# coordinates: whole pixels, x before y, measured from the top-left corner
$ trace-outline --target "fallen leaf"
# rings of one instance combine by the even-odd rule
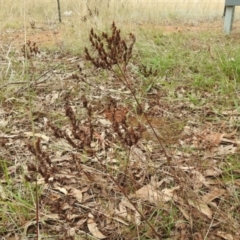
[[[230,234],[226,233],[222,231],[217,231],[217,234],[216,235],[226,240],[234,240],[233,236]]]
[[[104,126],[104,127],[109,126],[111,125],[111,121],[107,119],[103,119],[101,118],[98,120],[100,124]]]
[[[192,222],[191,216],[189,215],[187,211],[180,206],[178,206],[178,208],[186,219],[191,222]]]
[[[99,239],[103,239],[108,238],[102,234],[99,230],[96,223],[95,222],[93,218],[93,215],[91,214],[89,214],[87,222],[87,225],[89,230],[93,236]]]
[[[62,187],[56,187],[52,189],[55,190],[56,190],[64,194],[64,195],[68,195],[66,194],[68,193],[66,189]]]
[[[65,202],[65,204],[64,202],[61,206],[61,210],[65,210],[73,208],[69,205],[69,204]]]
[[[217,168],[213,168],[209,169],[206,169],[203,174],[205,177],[216,177],[221,175],[222,174],[222,170],[221,170]]]
[[[203,185],[203,184],[205,185],[206,184],[206,180],[202,173],[198,172],[200,171],[192,170],[191,172],[193,176],[192,175],[192,179],[194,183],[194,185],[193,186],[195,190],[196,190],[200,189]]]
[[[67,232],[67,235],[72,237],[73,236],[75,235],[76,231],[76,227],[71,227],[73,228],[69,228]]]
[[[216,153],[217,151],[217,155],[221,155],[232,154],[236,153],[237,149],[237,146],[236,148],[233,144],[231,145],[221,145],[218,147]]]
[[[79,202],[82,202],[82,196],[83,198],[82,193],[82,191],[75,188],[71,188],[69,191],[68,195],[75,197]]]
[[[76,224],[76,226],[80,227],[81,226],[88,220],[86,219],[80,219]]]
[[[231,143],[236,144],[236,142],[237,141],[228,139],[226,138],[230,138],[236,134],[237,130],[232,131],[234,132],[228,133],[214,133],[214,132],[204,135],[203,139],[209,142],[211,145],[216,146],[220,144],[222,142]]]
[[[170,189],[166,188],[160,191],[161,190],[157,190],[155,186],[149,184],[144,186],[135,192],[134,196],[143,200],[147,200],[152,203],[157,204],[160,202],[167,202],[173,198],[174,192],[175,191],[179,189],[180,187],[178,186]]]
[[[203,196],[202,199],[206,204],[207,202],[207,204],[211,202],[215,199],[220,197],[221,196],[225,193],[225,190],[223,189],[214,189],[212,190],[208,193]]]
[[[0,121],[0,127],[4,128],[5,127],[8,125],[8,121],[3,119],[1,120]]]
[[[136,212],[136,209],[132,204],[127,198],[123,198],[119,204],[119,210],[117,209],[115,209],[115,214],[119,216],[120,217],[125,218],[127,221],[132,222],[133,220],[132,214],[130,214],[127,210],[127,208],[131,209],[134,213],[134,222],[136,225],[140,225],[141,221],[141,216],[137,210]]]
[[[219,145],[222,140],[222,138],[226,135],[223,133],[210,133],[212,134],[208,134],[203,138],[205,138],[204,140],[208,142],[212,145],[215,146]]]
[[[146,162],[146,157],[141,149],[135,145],[134,144],[131,148],[130,152],[130,156],[129,157],[130,161],[135,162]]]
[[[212,212],[210,208],[209,208],[207,204],[202,201],[198,199],[193,199],[195,200],[188,199],[188,203],[192,206],[199,210],[199,211],[205,215],[209,218],[211,219],[212,217]]]

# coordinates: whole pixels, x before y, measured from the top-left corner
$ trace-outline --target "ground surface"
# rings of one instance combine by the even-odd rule
[[[0,122],[1,134],[0,196],[1,200],[0,235],[8,239],[29,239],[38,237],[44,239],[222,239],[240,239],[239,224],[240,199],[239,128],[240,115],[238,103],[240,82],[239,57],[240,49],[238,43],[239,32],[236,23],[235,30],[231,36],[224,36],[221,32],[222,22],[210,22],[212,23],[152,25],[143,24],[128,27],[138,38],[125,72],[115,66],[109,70],[94,67],[86,58],[83,50],[86,46],[94,57],[98,51],[91,51],[88,35],[77,50],[72,47],[76,34],[56,24],[53,28],[39,24],[29,26],[26,30],[7,30],[1,33],[1,118]],[[121,28],[123,37],[129,41],[126,29]],[[65,42],[70,39],[71,47]],[[111,36],[111,25],[108,32]]]

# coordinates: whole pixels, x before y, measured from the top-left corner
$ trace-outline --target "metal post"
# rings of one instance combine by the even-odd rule
[[[59,21],[61,24],[61,15],[60,4],[60,0],[57,0],[58,7],[58,11]]]
[[[232,29],[233,20],[234,18],[235,6],[226,6],[225,10],[224,25],[224,31],[226,34],[230,34],[230,33]]]

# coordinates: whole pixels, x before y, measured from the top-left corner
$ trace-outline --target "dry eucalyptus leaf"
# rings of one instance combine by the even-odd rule
[[[62,187],[57,187],[53,188],[53,189],[58,191],[64,194],[64,195],[68,195],[66,194],[68,193],[66,189]]]
[[[212,189],[211,191],[202,197],[202,199],[205,203],[209,203],[213,201],[214,199],[218,198],[224,194],[225,192],[225,190],[223,189]]]
[[[230,145],[222,145],[218,146],[217,151],[217,155],[223,155],[232,154],[236,153],[237,149],[237,147],[232,144]]]
[[[202,184],[206,184],[206,180],[204,176],[199,171],[193,170],[191,172],[193,176],[192,175],[192,179],[194,183],[193,185],[195,190],[201,189],[200,188],[204,185]]]
[[[135,192],[134,196],[143,200],[147,200],[152,203],[158,204],[160,202],[167,202],[173,198],[174,194],[174,192],[180,188],[179,186],[175,187],[171,189],[166,188],[162,190],[161,191],[156,189],[156,187],[149,184],[150,185],[146,185],[140,189]]]
[[[97,225],[93,219],[94,218],[89,217],[87,221],[87,225],[90,232],[93,236],[99,239],[103,239],[108,238],[102,234],[99,230],[97,226]]]
[[[146,157],[141,149],[135,145],[134,144],[131,148],[130,152],[130,156],[129,157],[130,161],[142,162],[146,162]]]
[[[69,237],[70,235],[71,237],[75,235],[76,231],[76,227],[71,227],[73,228],[68,229],[67,233]]]
[[[222,174],[222,170],[221,170],[217,168],[214,168],[210,169],[206,169],[203,174],[204,174],[205,177],[216,177]]]
[[[69,205],[69,204],[65,202],[65,203],[62,204],[61,209],[61,210],[65,210],[73,208]]]
[[[187,211],[183,208],[180,206],[178,206],[178,208],[186,219],[191,222],[192,222],[192,220],[191,215],[187,212],[189,211]]]
[[[75,188],[71,188],[69,191],[68,195],[75,197],[79,202],[82,202],[82,197],[83,199],[82,192],[82,191]]]
[[[212,134],[208,134],[206,135],[204,140],[208,142],[212,145],[215,146],[219,145],[225,135],[224,133],[210,133]]]
[[[5,127],[8,125],[8,121],[3,119],[1,119],[0,122],[0,127],[4,128]]]
[[[115,213],[120,217],[125,218],[127,221],[132,222],[133,222],[133,219],[136,225],[140,225],[141,223],[141,216],[138,211],[137,212],[135,208],[132,204],[127,198],[123,198],[119,204],[119,210],[117,209],[115,209]],[[130,214],[130,213],[127,209],[127,208],[131,209],[134,213],[135,214]]]
[[[231,234],[223,232],[224,231],[217,231],[217,236],[218,236],[225,240],[234,240],[233,236]]]
[[[202,201],[198,199],[193,199],[195,200],[188,199],[188,203],[192,206],[199,210],[199,211],[205,215],[210,219],[212,218],[212,212],[210,208],[209,208],[207,204]]]

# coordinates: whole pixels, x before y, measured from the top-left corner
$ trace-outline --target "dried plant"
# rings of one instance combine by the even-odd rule
[[[112,24],[112,32],[111,36],[104,32],[100,35],[96,34],[93,29],[91,29],[89,38],[92,48],[92,55],[86,47],[85,49],[85,59],[93,64],[97,68],[106,69],[114,73],[118,80],[124,84],[130,91],[137,105],[137,111],[143,114],[148,124],[153,132],[170,164],[171,157],[164,147],[162,139],[153,127],[150,121],[144,111],[141,104],[138,99],[136,95],[135,90],[131,85],[127,72],[127,66],[132,57],[133,47],[136,41],[135,35],[131,33],[129,35],[129,41],[122,39],[120,29],[117,28],[114,22]],[[118,68],[119,72],[114,69],[115,64]],[[151,68],[150,73],[152,74],[156,74]],[[144,70],[147,72],[147,69]]]
[[[130,44],[127,44],[127,40],[122,39],[120,33],[121,31],[116,26],[113,21],[112,28],[112,32],[111,36],[103,32],[100,36],[95,33],[92,28],[90,32],[89,40],[93,49],[96,54],[92,55],[89,52],[88,48],[85,48],[85,56],[86,60],[90,61],[95,67],[105,69],[112,70],[114,65],[118,65],[125,73],[126,67],[130,60],[132,56],[132,52],[134,44],[136,40],[135,36],[131,32],[129,35],[130,39],[129,40]]]
[[[29,59],[36,56],[38,54],[40,54],[40,51],[37,44],[34,42],[30,42],[32,41],[28,40],[27,43],[22,46],[21,50],[23,54],[23,56],[27,59]]]

